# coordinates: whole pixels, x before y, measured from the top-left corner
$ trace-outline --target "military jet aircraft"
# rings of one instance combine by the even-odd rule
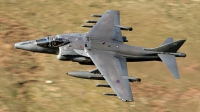
[[[114,90],[115,94],[109,93],[104,94],[109,96],[114,95],[118,96],[122,101],[133,101],[133,98],[129,82],[140,81],[142,79],[128,76],[127,70],[127,66],[126,62],[147,61],[162,61],[167,67],[175,78],[180,79],[180,78],[175,57],[186,57],[186,54],[184,53],[177,52],[186,40],[180,40],[173,42],[173,38],[167,38],[160,47],[152,48],[145,48],[136,46],[132,46],[124,44],[124,42],[127,42],[126,37],[122,36],[121,30],[127,30],[131,31],[133,29],[129,27],[120,26],[120,20],[119,15],[120,15],[119,11],[112,10],[108,10],[102,15],[91,15],[94,17],[100,17],[99,21],[90,20],[86,23],[96,23],[92,26],[86,25],[82,25],[82,27],[88,27],[92,29],[85,34],[79,33],[63,34],[55,36],[48,36],[44,38],[36,40],[21,42],[14,44],[15,48],[36,52],[44,53],[57,54],[57,59],[62,60],[71,60],[77,62],[81,64],[94,64],[97,68],[90,71],[70,72],[66,73],[72,76],[82,78],[103,80],[104,78],[108,83],[108,85],[102,84],[95,85],[98,87],[110,87]]]

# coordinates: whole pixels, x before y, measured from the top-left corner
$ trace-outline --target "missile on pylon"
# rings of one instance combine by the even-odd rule
[[[86,23],[97,23],[97,21],[95,20],[87,20]]]
[[[90,16],[95,17],[102,17],[102,15],[98,14],[93,14]]]
[[[134,29],[132,27],[128,27],[117,25],[114,26],[117,27],[118,27],[122,30],[128,31],[132,31]]]
[[[80,27],[92,28],[94,26],[88,25],[83,25]]]
[[[111,88],[111,86],[107,84],[96,84],[96,87],[104,87]]]

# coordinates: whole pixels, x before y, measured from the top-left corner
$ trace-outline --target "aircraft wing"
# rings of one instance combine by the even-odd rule
[[[133,101],[133,98],[129,82],[128,78],[125,78],[128,76],[127,71],[127,69],[126,58],[121,57],[116,55],[116,53],[112,52],[107,52],[99,50],[92,49],[92,50],[85,49],[85,51],[92,60],[93,62],[104,77],[105,79],[117,95],[121,100],[126,101]]]
[[[90,37],[90,39],[94,39],[101,40],[109,42],[117,41],[118,42],[123,42],[122,37],[121,30],[119,26],[120,26],[120,16],[119,18],[120,14],[119,11],[109,10],[105,12],[102,16],[92,28],[86,35],[86,37]]]
[[[132,93],[131,90],[128,78],[126,77],[128,76],[127,69],[126,58],[125,58],[121,56],[117,53],[118,49],[118,44],[123,44],[122,36],[120,26],[119,11],[111,10],[107,10],[92,28],[86,35],[87,41],[85,48],[84,47],[85,52],[91,59],[105,79],[120,99],[124,101],[133,101]]]

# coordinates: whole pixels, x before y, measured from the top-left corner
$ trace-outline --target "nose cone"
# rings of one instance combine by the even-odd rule
[[[21,42],[17,43],[15,43],[14,46],[14,48],[18,49],[22,49],[23,45],[22,47]]]
[[[19,49],[31,51],[34,51],[36,46],[34,44],[33,46],[33,41],[26,41],[24,42],[19,42],[14,44],[14,48]]]

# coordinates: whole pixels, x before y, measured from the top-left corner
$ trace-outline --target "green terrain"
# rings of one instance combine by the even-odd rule
[[[0,112],[200,112],[200,31],[200,0],[135,0],[62,0],[0,0],[0,91]],[[169,71],[162,62],[144,62],[128,63],[128,72],[130,76],[138,77],[143,80],[139,83],[130,83],[135,102],[123,102],[117,97],[110,97],[102,95],[105,92],[112,92],[112,89],[104,88],[96,88],[94,84],[105,83],[105,81],[101,81],[81,79],[68,76],[66,72],[78,70],[91,70],[96,66],[80,65],[74,62],[57,60],[55,55],[42,54],[19,50],[13,48],[13,44],[17,42],[22,41],[41,38],[47,35],[53,35],[65,33],[82,32],[86,32],[90,29],[79,27],[87,20],[96,20],[99,18],[92,18],[90,14],[101,14],[110,9],[120,11],[121,25],[133,27],[133,32],[123,31],[123,35],[127,37],[129,41],[127,44],[150,48],[159,46],[167,37],[172,37],[176,40],[181,39],[188,39],[179,51],[187,54],[187,58],[177,58],[181,80],[174,79]],[[44,82],[49,80],[53,81],[52,85]]]

